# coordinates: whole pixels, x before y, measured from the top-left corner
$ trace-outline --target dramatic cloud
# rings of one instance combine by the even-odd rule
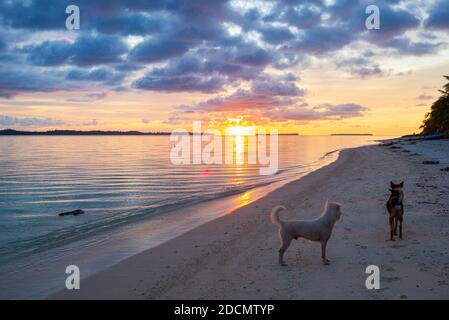
[[[213,98],[206,101],[191,105],[181,105],[177,107],[177,111],[173,112],[167,123],[179,123],[193,119],[202,119],[206,117],[209,119],[223,119],[222,114],[233,114],[241,116],[250,121],[256,122],[261,119],[278,122],[288,121],[337,120],[346,118],[361,117],[368,109],[359,105],[350,103],[335,105],[327,104],[311,108],[303,101],[304,90],[297,87],[294,81],[295,77],[291,75],[283,79],[262,75],[254,80],[251,90],[243,90],[241,89],[230,95]]]
[[[65,63],[71,54],[71,44],[66,41],[46,41],[40,44],[27,46],[24,51],[28,53],[28,60],[33,64],[43,66],[50,66],[59,65]]]
[[[295,84],[296,79],[293,74],[288,74],[284,81],[280,80],[272,77],[262,76],[254,80],[252,86],[252,92],[257,95],[276,96],[304,96],[305,90],[297,87],[296,82]]]
[[[77,88],[76,86],[68,83],[61,83],[59,79],[51,74],[28,71],[5,69],[0,68],[0,97],[7,98],[11,98],[19,93],[40,92],[50,92],[60,90],[73,90]]]
[[[290,45],[287,45],[284,49],[301,53],[314,54],[322,54],[340,49],[354,40],[354,34],[351,30],[343,28],[345,26],[329,27],[317,26],[317,27],[307,30],[305,34],[298,40],[293,41]]]
[[[387,43],[388,47],[396,49],[399,53],[403,54],[414,55],[418,56],[421,55],[435,53],[441,47],[445,44],[441,42],[437,43],[425,42],[412,42],[410,39],[403,37],[400,38],[396,38],[391,40]]]
[[[259,31],[262,35],[265,42],[272,44],[279,44],[292,39],[294,38],[294,34],[287,28],[283,27],[266,27],[259,29]]]
[[[163,15],[157,14],[157,13],[152,16],[141,13],[132,13],[126,12],[111,16],[101,16],[96,20],[91,23],[92,27],[93,28],[102,33],[111,34],[132,35],[145,36],[161,32],[165,23],[168,23]]]
[[[143,63],[152,63],[156,62],[163,61],[169,58],[178,56],[186,52],[192,44],[190,40],[180,38],[176,39],[170,38],[158,38],[145,41],[136,46],[130,53],[130,60]]]
[[[381,57],[406,55],[417,56],[435,54],[447,47],[447,38],[441,38],[441,31],[448,31],[449,11],[446,1],[439,0],[429,4],[424,1],[379,0],[375,3],[380,7],[381,30],[369,30],[365,28],[366,6],[373,3],[367,0],[302,0],[265,1],[209,0],[183,1],[174,0],[134,1],[117,0],[105,1],[78,0],[76,4],[81,8],[81,30],[65,30],[66,6],[73,3],[67,0],[0,1],[0,97],[11,98],[27,93],[83,90],[80,96],[66,100],[76,102],[89,102],[104,98],[85,94],[94,90],[106,95],[108,91],[152,91],[169,93],[186,92],[217,94],[213,98],[196,105],[184,106],[173,119],[205,110],[215,112],[236,112],[242,110],[253,116],[266,117],[270,119],[321,119],[355,117],[363,114],[367,110],[357,104],[329,105],[316,109],[306,105],[306,89],[298,87],[299,77],[291,72],[311,68],[321,63],[335,66],[341,73],[363,80],[373,77],[394,75],[398,70],[383,70]]]
[[[381,69],[379,65],[371,63],[369,59],[365,58],[357,57],[359,58],[347,58],[337,61],[336,66],[342,69],[349,71],[349,73],[355,77],[364,79],[369,77],[380,76],[385,75],[385,72]]]
[[[224,81],[219,77],[207,77],[191,75],[186,76],[163,78],[148,75],[133,82],[133,88],[156,91],[175,92],[186,92],[190,91],[197,92],[213,93],[216,92],[222,88]]]
[[[287,121],[291,120],[298,121],[325,120],[339,120],[348,118],[361,117],[368,109],[357,104],[348,104],[332,105],[328,104],[323,106],[312,108],[306,108],[301,106],[282,110],[277,109],[264,112],[262,116],[268,117],[272,121]]]
[[[66,124],[62,121],[49,118],[41,119],[43,118],[20,118],[5,116],[0,115],[0,126],[5,127],[17,126],[28,127],[35,127],[58,126]]]
[[[83,69],[73,69],[67,72],[66,77],[67,80],[82,81],[103,82],[107,84],[113,84],[118,83],[126,77],[126,73],[113,71],[107,68],[98,68],[89,70]]]
[[[380,9],[381,21],[380,29],[375,32],[368,32],[366,38],[379,44],[385,43],[385,42],[394,38],[402,35],[409,30],[413,30],[419,27],[421,20],[408,10],[394,8],[386,4],[380,5]],[[362,19],[359,18],[361,24],[364,29],[364,20],[366,16],[359,15]]]
[[[7,44],[2,34],[0,34],[0,52],[6,51],[7,47]]]
[[[429,16],[425,23],[428,28],[433,29],[449,30],[449,5],[446,0],[441,0],[434,3],[433,7],[428,12]]]
[[[66,41],[46,41],[42,43],[27,46],[22,50],[28,54],[28,60],[35,65],[48,66],[52,66],[67,63],[74,64],[80,66],[90,66],[118,62],[122,61],[121,55],[127,53],[127,46],[120,38],[113,36],[106,35],[96,36],[86,35],[78,37],[74,43]]]

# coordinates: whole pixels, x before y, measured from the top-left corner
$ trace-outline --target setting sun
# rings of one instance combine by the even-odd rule
[[[256,131],[256,126],[240,126],[239,124],[242,120],[242,118],[228,118],[228,120],[232,125],[226,128],[225,130],[225,134],[227,135],[240,136],[244,136],[255,135]]]

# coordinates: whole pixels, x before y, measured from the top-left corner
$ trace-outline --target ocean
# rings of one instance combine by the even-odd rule
[[[0,136],[0,288],[3,292],[2,297],[38,297],[43,296],[57,287],[58,280],[52,276],[52,272],[60,272],[57,278],[64,276],[64,270],[59,270],[68,260],[84,265],[88,275],[131,255],[174,237],[178,234],[259,198],[271,190],[300,177],[335,160],[339,150],[373,143],[377,140],[387,138],[378,136],[315,136],[279,135],[279,170],[274,176],[259,176],[259,165],[248,165],[243,159],[247,148],[246,141],[240,148],[236,146],[236,163],[227,165],[175,165],[170,162],[171,143],[168,136]],[[43,270],[44,277],[33,285],[34,291],[26,289],[34,270]],[[86,211],[83,215],[59,217],[58,213],[79,209]]]

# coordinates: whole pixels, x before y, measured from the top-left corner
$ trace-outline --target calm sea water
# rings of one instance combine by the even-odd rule
[[[279,136],[279,172],[273,176],[260,176],[258,166],[239,163],[231,165],[172,165],[169,158],[170,146],[169,136],[17,136],[13,137],[0,137],[0,264],[5,262],[82,238],[95,233],[134,221],[138,218],[162,215],[174,209],[244,191],[255,187],[298,176],[315,168],[329,153],[340,149],[368,144],[384,137],[360,136]],[[79,216],[58,217],[58,213],[82,208],[86,213]],[[239,152],[247,152],[243,146]]]

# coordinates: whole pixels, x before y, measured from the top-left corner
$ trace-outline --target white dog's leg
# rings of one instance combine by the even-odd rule
[[[284,254],[290,245],[292,240],[292,238],[282,233],[282,229],[280,229],[279,232],[279,236],[281,244],[281,246],[279,250],[279,263],[281,266],[285,266],[287,265],[284,260],[283,257]]]
[[[322,260],[324,265],[328,265],[330,262],[331,261],[326,258],[326,249],[327,241],[321,241],[321,254]]]

